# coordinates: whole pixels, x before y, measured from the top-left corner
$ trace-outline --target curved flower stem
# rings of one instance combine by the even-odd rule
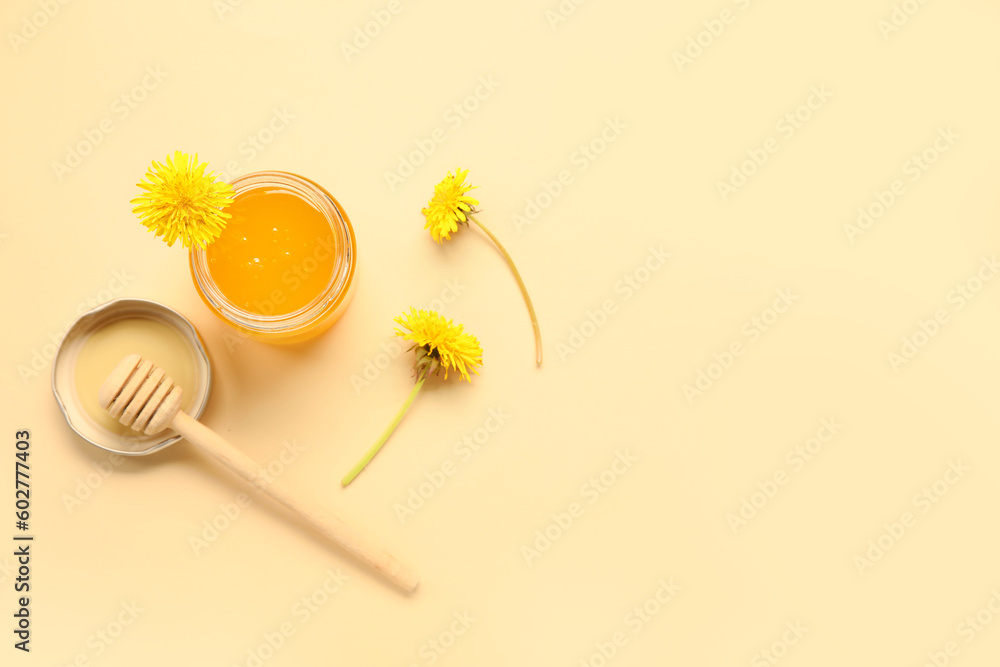
[[[425,381],[427,376],[424,375],[419,378],[410,394],[392,421],[375,443],[366,453],[362,458],[344,477],[341,482],[345,487],[353,481],[371,461],[384,445],[410,407],[416,396],[419,392]]]
[[[498,238],[491,233],[482,223],[471,214],[467,213],[467,217],[475,223],[493,242],[503,255],[512,271],[520,289],[528,309],[534,333],[536,349],[536,364],[542,365],[542,344],[539,325],[536,314],[524,283],[516,267],[512,258]]]

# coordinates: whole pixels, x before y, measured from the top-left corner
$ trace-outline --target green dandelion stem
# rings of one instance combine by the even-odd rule
[[[370,449],[366,453],[362,458],[344,477],[341,482],[344,487],[348,485],[362,472],[384,445],[406,413],[425,382],[427,375],[422,375],[418,380],[405,402],[395,416],[393,420]]]
[[[514,275],[524,299],[528,309],[534,334],[536,349],[536,364],[542,365],[542,345],[540,329],[534,308],[526,287],[519,272],[516,267],[512,258],[498,238],[491,233],[482,223],[471,214],[466,214],[468,218],[474,222],[493,242],[503,255]]]

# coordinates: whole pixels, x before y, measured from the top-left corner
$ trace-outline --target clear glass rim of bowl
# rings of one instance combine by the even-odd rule
[[[327,287],[308,304],[291,313],[276,315],[263,315],[251,312],[233,303],[222,293],[210,275],[206,250],[192,247],[189,254],[192,273],[197,287],[203,296],[222,317],[237,327],[256,334],[277,335],[294,333],[322,320],[327,313],[337,308],[347,295],[352,280],[356,262],[355,243],[353,228],[335,199],[323,188],[311,180],[290,172],[276,171],[258,171],[237,177],[231,182],[235,197],[250,190],[260,189],[285,191],[304,199],[327,219],[334,236],[337,249],[334,269]]]

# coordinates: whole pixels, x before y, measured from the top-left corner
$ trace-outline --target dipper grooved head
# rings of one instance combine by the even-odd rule
[[[101,407],[124,425],[152,436],[168,427],[181,408],[182,389],[160,368],[136,354],[130,354],[119,363],[100,387],[98,397]]]

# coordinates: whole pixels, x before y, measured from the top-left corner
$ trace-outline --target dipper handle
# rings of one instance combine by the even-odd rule
[[[348,526],[338,518],[287,490],[271,485],[265,470],[258,463],[220,436],[180,410],[182,390],[160,369],[134,353],[124,358],[101,386],[98,398],[101,406],[122,423],[134,429],[154,434],[170,426],[192,444],[289,510],[322,535],[404,591],[412,592],[420,582],[417,575],[387,552],[376,546],[366,537]]]
[[[348,526],[341,520],[317,506],[310,503],[288,490],[269,484],[267,472],[248,456],[211,430],[181,411],[177,413],[170,426],[204,452],[249,482],[260,491],[269,496],[303,520],[318,532],[406,592],[412,592],[420,582],[417,575],[391,555]]]

